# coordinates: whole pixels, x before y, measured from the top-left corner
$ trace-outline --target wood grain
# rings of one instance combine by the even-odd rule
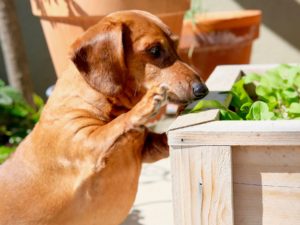
[[[300,188],[300,146],[237,146],[232,148],[233,166],[233,183],[271,186],[277,187]]]
[[[262,186],[239,184],[234,184],[234,217],[236,225],[300,225],[300,189],[298,188],[277,187],[269,186]]]
[[[188,127],[197,124],[207,123],[206,122],[218,120],[219,116],[219,110],[215,109],[211,109],[213,110],[209,110],[201,112],[201,117],[199,117],[198,113],[196,113],[186,114],[176,118],[176,120],[170,125],[169,130],[170,131],[185,127]]]
[[[192,225],[192,219],[191,217],[192,207],[191,200],[192,202],[191,189],[189,164],[189,151],[182,151],[179,147],[179,149],[172,148],[170,152],[171,161],[172,181],[173,207],[174,217],[174,221],[175,225],[190,224]]]
[[[300,224],[300,146],[295,147],[283,146],[240,146],[232,148],[233,166],[234,200],[234,212],[236,224],[251,225],[262,225]]]
[[[168,132],[169,145],[180,145],[184,146],[197,145],[223,145],[238,146],[257,145],[286,146],[284,145],[293,146],[300,145],[300,120],[279,120],[277,121],[215,121],[199,125],[192,126]]]
[[[227,146],[197,146],[199,147],[177,148],[171,150],[172,173],[174,210],[174,220],[177,225],[187,224],[192,225],[209,225],[213,224],[224,225],[233,225],[233,210],[232,187],[231,156],[231,148]]]

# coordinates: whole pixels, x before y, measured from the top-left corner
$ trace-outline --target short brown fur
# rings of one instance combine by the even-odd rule
[[[154,134],[146,128],[147,122],[157,113],[167,100],[184,104],[194,99],[192,87],[193,82],[201,82],[197,73],[181,61],[176,54],[174,36],[160,20],[146,12],[136,11],[125,11],[111,14],[90,29],[72,45],[71,57],[74,63],[58,80],[54,91],[43,110],[40,120],[31,133],[20,145],[14,155],[7,160],[0,168],[0,225],[118,225],[125,219],[135,199],[142,162],[152,162],[168,156],[168,148],[165,134]],[[153,45],[160,46],[160,57],[153,56]]]

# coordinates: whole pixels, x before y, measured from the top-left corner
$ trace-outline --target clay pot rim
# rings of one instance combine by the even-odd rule
[[[51,0],[47,1],[41,0],[30,0],[31,7],[33,15],[40,17],[62,17],[101,16],[106,15],[112,12],[117,11],[135,9],[145,10],[157,15],[167,14],[177,12],[182,12],[189,9],[190,6],[189,1],[191,0],[178,0],[179,4],[174,4],[171,0],[162,5],[161,0],[153,0],[150,5],[149,3],[145,5],[141,4],[140,0],[132,0],[128,1],[120,0],[103,0],[100,4],[98,0],[89,0],[87,3],[86,0],[75,0],[69,1],[73,4],[68,5],[66,0]]]
[[[195,46],[193,52],[201,52],[212,51],[227,50],[233,48],[241,47],[245,46],[250,45],[253,43],[253,39],[248,39],[243,41],[234,43],[222,44],[211,45]],[[181,47],[180,46],[179,51],[184,52],[189,52],[191,48]]]
[[[255,25],[259,25],[261,22],[262,12],[259,10],[240,10],[236,11],[228,11],[214,12],[202,13],[196,16],[194,20],[188,19],[184,19],[184,26],[190,26],[195,27],[203,32],[209,32],[213,30],[222,30],[239,28],[251,26]]]
[[[37,15],[33,14],[36,16],[40,18],[40,19],[49,20],[53,20],[51,19],[58,20],[65,20],[63,19],[70,20],[91,20],[100,19],[107,15],[100,15],[82,16],[57,16],[41,15]],[[156,14],[156,16],[161,17],[181,16],[187,11],[178,11],[176,12],[166,13]]]

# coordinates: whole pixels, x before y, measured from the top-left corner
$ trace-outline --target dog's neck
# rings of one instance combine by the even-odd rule
[[[114,118],[124,113],[125,113],[134,107],[141,99],[145,93],[141,90],[138,91],[134,88],[128,88],[131,86],[128,84],[126,85],[127,89],[122,91],[120,94],[114,97],[108,97],[107,100],[111,106],[110,116],[113,118]]]
[[[68,107],[67,108],[75,110],[83,108],[91,113],[95,115],[101,115],[106,123],[122,114],[127,112],[135,106],[140,100],[143,96],[145,92],[142,88],[137,89],[133,81],[129,81],[123,86],[126,87],[118,95],[114,96],[106,96],[90,87],[89,85],[78,71],[73,65],[69,65],[71,66],[65,72],[59,79],[56,85],[56,87],[52,95],[55,95],[54,99],[61,102],[52,102],[52,98],[49,99],[47,105],[48,110],[50,110],[55,114],[60,112],[57,107],[62,108],[66,108],[66,104]],[[55,117],[61,115],[52,115]],[[73,102],[77,103],[74,106]],[[79,105],[78,102],[82,102]],[[73,99],[77,99],[76,101]]]

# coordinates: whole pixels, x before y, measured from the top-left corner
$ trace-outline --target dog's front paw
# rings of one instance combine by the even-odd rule
[[[159,87],[155,87],[149,90],[138,104],[131,110],[132,120],[135,126],[143,126],[160,111],[161,107],[165,105],[167,101],[167,93],[169,89],[166,85],[160,85]]]
[[[149,105],[148,103],[150,117],[154,116],[160,111],[161,107],[165,105],[167,102],[167,93],[169,89],[166,85],[161,85],[160,87],[154,88],[155,89],[150,91]],[[152,98],[153,95],[153,100]]]

